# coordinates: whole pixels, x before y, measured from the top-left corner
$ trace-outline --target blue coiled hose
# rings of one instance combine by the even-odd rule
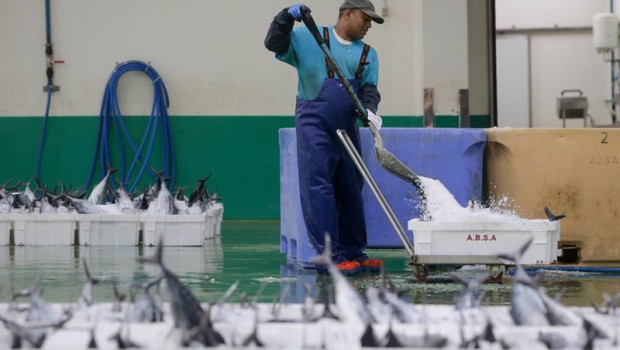
[[[157,136],[159,127],[161,136],[162,154],[162,164],[163,176],[170,178],[168,185],[173,188],[176,173],[174,144],[168,114],[169,100],[165,84],[155,69],[145,62],[134,60],[119,63],[111,74],[105,89],[101,106],[95,151],[85,187],[89,187],[98,161],[101,171],[101,176],[104,177],[108,167],[112,168],[116,167],[111,158],[111,149],[110,130],[114,130],[117,136],[120,150],[120,165],[118,175],[127,192],[133,192],[140,182],[145,170],[149,165],[149,161]],[[118,82],[122,75],[131,71],[141,71],[148,75],[153,84],[154,94],[150,117],[140,143],[137,148],[127,129],[118,103],[117,88]],[[126,167],[127,145],[133,153],[130,165]],[[132,176],[136,170],[138,175]]]

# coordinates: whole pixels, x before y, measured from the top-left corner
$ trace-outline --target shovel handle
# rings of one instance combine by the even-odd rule
[[[321,35],[318,30],[318,28],[313,18],[310,13],[312,13],[310,9],[306,7],[302,7],[301,11],[302,13],[302,20],[303,22],[310,31],[313,36],[318,44],[320,46],[321,46],[325,43],[324,39]]]

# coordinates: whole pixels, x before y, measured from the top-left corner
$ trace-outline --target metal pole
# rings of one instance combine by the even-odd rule
[[[402,242],[410,257],[412,262],[416,261],[414,247],[412,243],[409,239],[405,231],[375,181],[347,134],[344,130],[337,130],[338,135],[350,156],[374,195],[378,201]]]

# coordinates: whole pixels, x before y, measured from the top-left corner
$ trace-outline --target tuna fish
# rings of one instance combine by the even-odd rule
[[[118,169],[109,169],[108,167],[106,174],[102,180],[93,188],[89,197],[88,200],[91,204],[105,204],[106,200],[105,198],[107,191],[106,192],[108,182],[110,175],[118,171]]]
[[[455,273],[452,273],[451,276],[454,281],[459,283],[465,287],[457,300],[455,305],[457,310],[472,309],[478,308],[481,301],[481,297],[476,297],[473,292],[473,290],[483,283],[488,280],[490,276],[488,273],[477,277],[468,279],[461,276]]]
[[[141,290],[141,294],[138,300],[133,305],[131,312],[128,319],[133,322],[149,322],[151,323],[163,321],[163,311],[150,291],[151,288],[159,284],[163,280],[163,276],[151,282],[136,284]]]
[[[99,279],[92,277],[89,270],[85,259],[82,259],[87,280],[83,288],[82,293],[78,301],[77,311],[84,311],[88,310],[93,303],[92,290],[92,286],[99,283]]]
[[[314,259],[314,263],[325,265],[333,280],[335,291],[335,301],[341,321],[365,325],[374,321],[372,316],[358,292],[353,288],[347,279],[339,270],[332,260],[331,245],[331,239],[327,233],[325,236],[325,251]]]
[[[549,220],[550,221],[557,221],[562,219],[566,217],[565,212],[561,214],[557,215],[552,212],[548,207],[545,207],[544,209],[545,213]]]
[[[184,345],[188,345],[195,341],[205,345],[211,346],[225,343],[222,338],[212,327],[210,317],[210,312],[205,313],[198,301],[188,288],[180,281],[178,277],[163,264],[162,256],[163,254],[163,242],[160,240],[153,257],[139,259],[139,261],[158,265],[166,282],[170,297],[170,303],[175,327],[181,328],[183,335],[182,337]]]
[[[540,296],[537,283],[531,278],[523,268],[521,264],[522,257],[533,241],[533,236],[515,253],[509,254],[498,255],[499,258],[515,261],[517,269],[512,281],[512,287],[511,308],[510,313],[516,325],[533,326],[546,326],[550,324],[547,318],[547,310]]]

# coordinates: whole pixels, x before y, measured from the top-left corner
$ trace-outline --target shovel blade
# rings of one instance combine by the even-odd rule
[[[420,191],[421,189],[421,182],[418,176],[399,160],[390,152],[384,148],[375,147],[375,153],[378,163],[385,169],[389,172],[398,177],[410,183],[414,186]]]

